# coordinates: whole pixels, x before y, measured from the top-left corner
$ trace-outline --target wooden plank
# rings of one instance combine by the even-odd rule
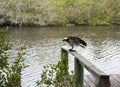
[[[93,76],[89,75],[85,75],[84,78],[84,87],[95,87],[95,78]],[[111,76],[110,74],[111,87],[120,87],[120,77],[119,79],[120,74],[112,74]]]
[[[114,75],[110,75],[110,77],[111,87],[120,87],[119,83],[115,80]]]
[[[65,46],[62,47],[62,48],[70,53],[74,56],[79,60],[80,64],[82,64],[82,66],[83,66],[92,74],[96,77],[102,77],[100,76],[105,77],[110,77],[103,72],[104,71],[99,70],[96,66],[91,63],[85,58],[79,54],[75,51],[69,51],[69,49]]]
[[[120,74],[110,75],[110,77],[109,79],[109,75],[108,75],[99,69],[94,65],[91,63],[85,58],[79,54],[75,51],[69,51],[69,49],[65,46],[61,48],[65,51],[64,52],[66,51],[66,53],[69,53],[73,55],[78,61],[81,67],[85,67],[95,78],[94,78],[90,76],[85,76],[84,79],[85,77],[84,84],[85,82],[84,86],[87,87],[120,87]],[[83,72],[82,73],[83,75]]]
[[[78,62],[79,62],[80,66],[85,68],[96,78],[95,87],[111,87],[109,77],[110,76],[104,73],[104,72],[99,69],[85,58],[75,51],[69,51],[69,49],[65,46],[61,48],[65,50],[63,51],[66,51],[74,56]],[[76,81],[78,80],[75,80],[75,84],[76,82],[78,83],[80,80],[81,84],[82,87],[83,87],[83,83],[82,80],[84,79],[77,79],[79,80],[78,82]],[[75,77],[77,78],[76,74]],[[82,76],[81,76],[82,78],[84,77]],[[75,86],[77,87],[76,84]],[[83,73],[82,74],[83,76]]]
[[[88,76],[88,77],[95,86],[95,83],[96,79],[91,75]]]
[[[88,77],[84,76],[84,87],[89,87],[89,85],[88,81],[87,80],[86,82],[87,78]]]
[[[118,76],[115,75],[111,75],[111,79],[114,81],[110,81],[115,83],[115,85],[120,86],[120,79],[116,77]]]
[[[63,63],[65,67],[64,69],[65,69],[66,74],[68,74],[68,52],[61,48],[61,60]]]
[[[120,85],[120,80],[118,76],[116,75],[112,76],[115,78],[113,79],[117,79],[116,80]]]
[[[120,74],[116,74],[118,77],[120,80]]]
[[[73,54],[75,56],[77,56],[75,57],[79,60],[80,64],[81,64],[92,74],[96,77],[100,77],[100,75],[103,75],[104,77],[105,73],[101,71],[97,68],[91,63],[87,60],[77,53],[73,52],[70,53]]]
[[[92,80],[91,80],[92,79],[90,76],[90,75],[86,75],[85,78],[88,87],[95,87],[95,84],[92,82]],[[91,78],[91,79],[90,79]]]
[[[83,82],[84,84],[83,80],[84,82],[84,70],[83,66],[80,65],[78,60],[75,58],[74,61],[75,68],[74,69],[75,73],[74,77],[75,75],[75,87],[83,87]]]
[[[108,78],[106,77],[101,76],[100,78],[96,78],[96,83],[95,81],[96,87],[111,87],[110,81],[108,76]]]

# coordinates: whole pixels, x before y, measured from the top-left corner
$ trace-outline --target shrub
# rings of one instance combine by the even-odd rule
[[[18,53],[16,56],[17,57],[14,61],[13,63],[9,63],[10,54],[7,52],[12,49],[12,45],[9,40],[6,36],[6,31],[0,30],[0,63],[1,61],[0,66],[0,87],[21,87],[21,71],[24,70],[22,69],[26,67],[24,63],[24,59],[23,56],[25,53],[26,52],[22,51],[26,49],[23,47],[21,47],[21,51],[19,52]]]
[[[68,74],[68,72],[66,72],[66,69],[68,69],[68,66],[65,66],[64,63],[65,58],[64,57],[62,58],[61,59],[57,64],[51,64],[45,65],[41,75],[41,80],[39,80],[36,82],[38,87],[44,86],[49,87],[74,87],[73,84],[74,79],[73,75],[73,71],[71,71],[71,75]]]
[[[10,24],[21,25],[39,25],[43,26],[48,25],[65,25],[69,24],[78,25],[82,24],[93,25],[105,25],[116,24],[120,24],[120,10],[119,12],[120,4],[120,0],[81,0],[26,0],[1,0],[0,5],[0,24],[6,23]]]

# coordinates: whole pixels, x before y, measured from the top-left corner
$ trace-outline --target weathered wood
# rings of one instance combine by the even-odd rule
[[[96,80],[95,77],[92,75],[88,76],[88,80],[89,78],[90,80],[94,85]]]
[[[86,87],[95,87],[95,83],[94,85],[95,80],[93,81],[92,82],[93,78],[91,75],[85,75],[84,78],[84,85],[85,83],[87,84],[83,86]]]
[[[88,71],[96,77],[100,77],[100,75],[104,75],[102,76],[107,75],[105,73],[100,70],[95,66],[91,63],[85,58],[79,54],[75,51],[69,51],[69,49],[65,46],[63,47],[62,48],[74,56],[78,59],[80,64],[85,67]]]
[[[117,76],[120,80],[120,74],[117,74]]]
[[[75,58],[74,61],[75,69],[74,67],[75,75],[75,87],[83,87],[84,79],[84,70],[83,66],[80,65],[78,60]]]
[[[95,87],[95,81],[96,81],[93,76],[89,75],[85,75],[84,78],[84,87]],[[113,74],[115,75],[111,74],[110,77],[111,87],[120,87],[120,82],[119,84],[120,78],[116,78],[116,76],[120,76],[120,73],[119,75],[117,74]],[[104,87],[106,87],[105,85]]]
[[[80,72],[80,69],[82,67],[86,68],[96,78],[96,81],[95,81],[95,87],[111,87],[110,80],[109,80],[109,75],[106,74],[104,72],[100,70],[96,66],[91,63],[85,58],[75,51],[69,51],[69,49],[67,47],[64,46],[64,47],[61,48],[64,49],[64,51],[68,52],[69,53],[72,54],[76,59],[75,59],[75,63],[77,61],[77,63],[79,62],[79,64],[76,64],[77,67],[74,67],[77,68],[76,70],[77,70],[77,72],[76,72],[77,74],[76,75],[78,74],[78,78],[77,78],[77,76],[76,76],[76,79],[78,79],[79,81],[76,81],[76,84],[80,81],[80,79],[78,79],[78,78],[80,78],[80,75],[78,74],[78,71],[79,73],[82,73],[81,75],[81,80],[83,80],[83,75],[84,74],[83,71],[81,70],[81,72]],[[81,85],[83,85],[83,83],[80,83]],[[78,66],[80,67],[79,69]],[[81,81],[82,82],[82,81]],[[77,87],[77,86],[76,86]],[[83,86],[82,87],[83,87]]]
[[[61,59],[65,67],[65,71],[67,75],[68,73],[68,52],[66,51],[62,48],[61,49]]]
[[[110,80],[109,81],[109,76],[100,76],[102,77],[98,77],[97,76],[96,81],[95,83],[96,87],[111,87]]]
[[[118,85],[118,84],[112,76],[110,76],[111,83],[111,87],[117,87],[114,85]]]
[[[118,76],[116,75],[114,75],[115,80],[120,84],[120,81]]]
[[[111,84],[113,84],[115,87],[117,86],[120,87],[120,82],[119,83],[120,79],[119,78],[116,78],[116,75],[112,75],[110,76]],[[117,85],[115,86],[115,85]],[[119,85],[119,86],[118,85]]]

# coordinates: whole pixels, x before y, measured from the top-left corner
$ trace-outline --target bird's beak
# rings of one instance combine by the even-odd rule
[[[67,38],[64,38],[63,41],[67,41]]]

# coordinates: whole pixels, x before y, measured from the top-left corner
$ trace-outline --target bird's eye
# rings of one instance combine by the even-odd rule
[[[67,39],[68,42],[70,39]]]

